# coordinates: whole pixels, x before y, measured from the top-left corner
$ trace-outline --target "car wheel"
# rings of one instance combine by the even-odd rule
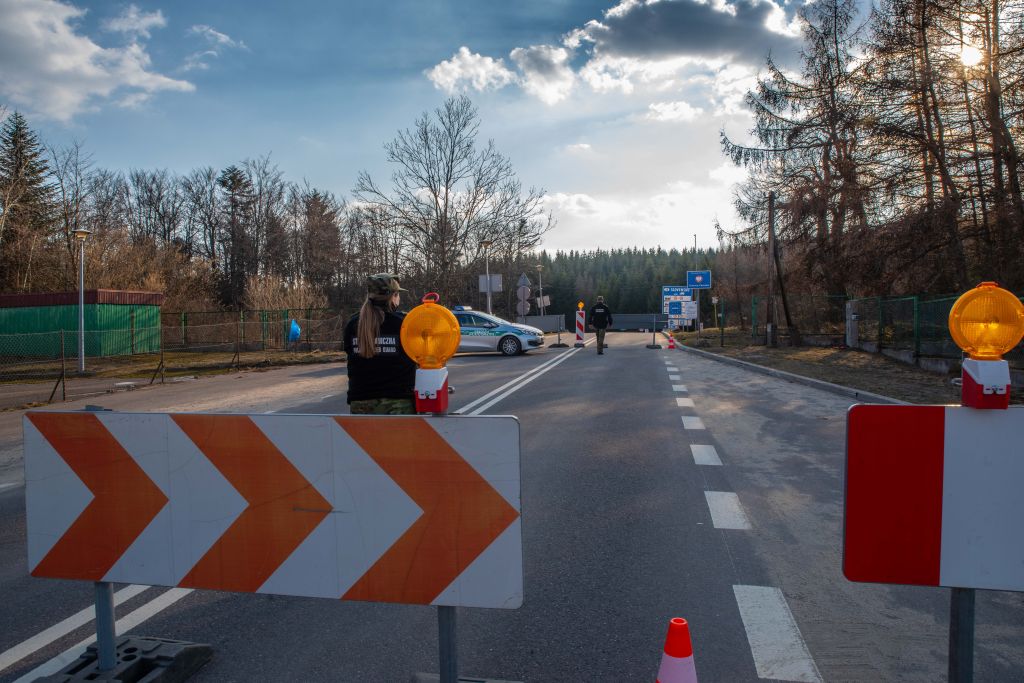
[[[521,351],[521,345],[518,339],[512,336],[506,336],[500,340],[498,347],[502,354],[508,356],[513,356],[519,354]]]

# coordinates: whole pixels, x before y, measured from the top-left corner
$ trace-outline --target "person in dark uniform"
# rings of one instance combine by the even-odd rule
[[[416,365],[407,355],[401,345],[400,332],[405,313],[398,310],[401,288],[398,278],[386,272],[369,276],[367,280],[367,297],[358,313],[349,320],[344,330],[344,348],[347,357],[348,373],[348,399],[351,414],[415,414],[414,393]]]
[[[595,329],[597,340],[597,353],[603,356],[604,342],[607,327],[612,324],[613,320],[611,310],[604,302],[604,296],[598,296],[596,304],[590,308],[588,315],[590,321],[590,325]]]

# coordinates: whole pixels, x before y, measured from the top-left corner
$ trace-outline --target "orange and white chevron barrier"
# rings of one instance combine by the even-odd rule
[[[675,339],[674,335],[670,333],[669,336],[669,340],[668,349],[675,349],[676,347]]]
[[[27,413],[24,422],[28,562],[31,576],[407,604],[517,608],[523,598],[519,471],[519,426],[514,417],[457,417],[193,414],[40,411]]]
[[[688,625],[685,619],[676,617],[670,620],[663,654],[656,683],[698,683]]]

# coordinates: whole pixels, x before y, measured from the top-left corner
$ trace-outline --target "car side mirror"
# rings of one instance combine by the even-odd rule
[[[498,324],[494,323],[487,323],[485,326],[486,328],[491,329],[498,327]]]

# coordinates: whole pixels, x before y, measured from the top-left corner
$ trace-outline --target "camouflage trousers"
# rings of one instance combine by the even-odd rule
[[[597,349],[599,353],[603,353],[606,328],[596,328]]]
[[[415,410],[412,399],[379,398],[379,399],[358,400],[350,402],[350,414],[399,415],[410,415],[415,414]]]

